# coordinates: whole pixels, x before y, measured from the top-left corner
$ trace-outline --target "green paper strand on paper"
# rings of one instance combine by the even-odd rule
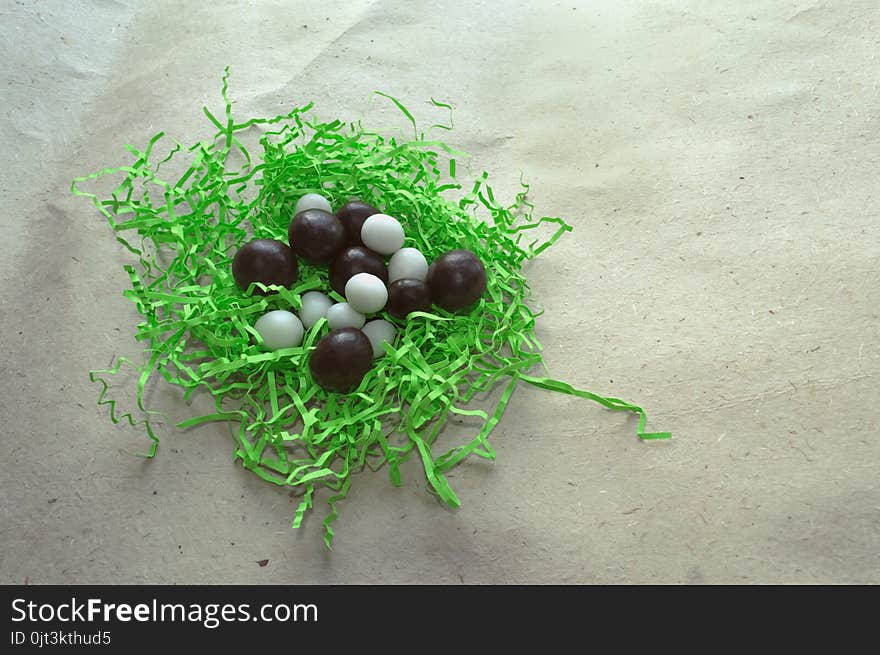
[[[73,181],[73,193],[91,198],[137,263],[124,267],[132,284],[124,293],[143,315],[135,337],[146,346],[143,365],[121,359],[109,370],[91,371],[91,378],[102,386],[99,403],[109,405],[111,421],[137,423],[132,413],[122,413],[108,396],[108,378],[126,364],[139,371],[137,405],[152,446],[146,456],[153,457],[159,441],[143,398],[147,382],[156,374],[184,390],[187,399],[200,390],[213,396],[215,412],[181,422],[182,429],[218,420],[230,423],[237,459],[266,481],[299,489],[303,495],[292,524],[298,528],[321,487],[330,490],[324,540],[330,547],[338,502],[347,496],[353,471],[387,465],[392,484],[401,485],[400,465],[414,454],[422,461],[429,490],[453,508],[461,503],[443,475],[469,456],[495,459],[488,437],[500,420],[518,382],[595,401],[611,410],[637,413],[639,438],[666,439],[670,433],[645,433],[646,416],[642,407],[577,389],[563,382],[528,374],[542,362],[523,266],[571,229],[561,218],[534,218],[526,184],[510,205],[498,203],[484,173],[467,190],[455,177],[457,166],[467,155],[419,134],[413,114],[391,97],[417,133],[413,140],[398,140],[365,130],[360,123],[319,122],[308,104],[284,115],[235,123],[227,91],[228,70],[223,79],[224,118],[203,110],[217,131],[212,140],[186,148],[176,143],[163,159],[153,155],[164,134],[154,136],[143,151],[127,146],[136,160],[128,166],[106,169]],[[450,248],[468,248],[485,262],[489,287],[477,307],[468,313],[418,312],[412,315],[353,394],[327,393],[313,382],[307,364],[308,353],[327,327],[323,320],[308,332],[302,346],[265,353],[254,338],[253,323],[265,310],[300,307],[303,292],[329,289],[327,270],[300,263],[300,277],[293,289],[278,289],[270,296],[248,295],[237,288],[231,274],[231,260],[238,248],[252,238],[285,239],[292,209],[300,195],[321,192],[336,207],[353,198],[361,199],[402,220],[409,246],[418,247],[430,261]],[[470,441],[437,455],[433,447],[450,414],[470,416],[483,425]],[[476,394],[491,391],[503,378],[507,380],[494,410],[467,408]],[[105,198],[84,189],[109,175],[122,180]],[[159,171],[188,156],[185,169],[175,181],[164,180]],[[248,137],[258,141],[259,157],[244,145]]]

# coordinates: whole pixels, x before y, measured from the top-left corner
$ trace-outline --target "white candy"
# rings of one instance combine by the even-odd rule
[[[428,264],[423,254],[418,249],[408,247],[401,249],[394,253],[389,262],[389,284],[400,279],[414,279],[422,281],[426,279],[428,268]]]
[[[362,332],[367,336],[372,346],[374,358],[378,358],[385,354],[382,344],[386,342],[393,345],[397,330],[394,325],[382,319],[377,319],[369,322],[362,328]]]
[[[361,230],[361,238],[365,245],[370,249],[380,254],[389,255],[393,254],[403,246],[405,236],[403,228],[396,218],[383,214],[373,214],[366,219]]]
[[[316,291],[311,291],[306,293],[302,297],[302,307],[299,313],[299,316],[305,328],[309,329],[315,325],[320,319],[325,317],[328,310],[334,302],[326,295]]]
[[[259,333],[263,340],[265,347],[272,350],[295,347],[301,344],[304,333],[303,325],[297,315],[285,310],[274,310],[268,312],[259,318],[253,327]]]
[[[353,309],[363,314],[378,312],[384,307],[387,301],[387,288],[380,278],[368,273],[358,273],[350,278],[345,285],[345,295],[346,299]]]
[[[326,317],[331,330],[348,327],[359,329],[363,327],[366,319],[364,315],[358,312],[348,303],[338,303],[333,305],[327,310]]]
[[[315,193],[310,193],[300,197],[296,204],[294,215],[309,209],[318,209],[329,213],[333,213],[329,201],[324,197]]]

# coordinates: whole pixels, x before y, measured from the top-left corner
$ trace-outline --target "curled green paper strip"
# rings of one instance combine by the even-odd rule
[[[159,442],[143,400],[146,384],[155,373],[184,390],[185,400],[200,390],[212,395],[216,412],[179,423],[183,429],[214,421],[229,422],[241,464],[269,482],[303,491],[292,525],[298,528],[321,487],[332,491],[324,524],[326,545],[331,545],[337,503],[347,495],[353,471],[387,465],[392,484],[401,485],[400,465],[416,452],[423,465],[429,490],[453,508],[461,503],[443,475],[469,456],[496,458],[487,438],[500,420],[518,382],[599,402],[608,409],[639,414],[638,437],[664,440],[670,433],[647,433],[645,410],[633,404],[576,389],[561,381],[528,375],[542,360],[523,266],[572,228],[555,216],[534,219],[525,184],[509,206],[497,201],[484,172],[467,191],[456,178],[457,161],[467,156],[418,132],[414,116],[394,98],[390,98],[412,124],[416,137],[402,141],[365,130],[360,123],[320,122],[311,115],[311,103],[279,116],[235,122],[227,92],[228,69],[223,79],[224,121],[203,110],[217,130],[213,139],[187,148],[176,143],[162,160],[153,154],[164,133],[152,137],[143,151],[126,145],[135,162],[75,179],[73,193],[91,198],[115,231],[117,240],[137,258],[137,266],[124,266],[132,285],[125,293],[143,316],[135,337],[145,343],[145,364],[120,359],[110,370],[91,371],[91,379],[103,385],[98,403],[109,405],[111,421],[136,423],[131,413],[121,413],[109,398],[107,378],[126,364],[139,371],[137,402],[151,446],[147,456],[152,458]],[[251,238],[285,238],[295,200],[307,192],[320,192],[337,206],[352,198],[360,198],[401,219],[410,245],[419,248],[429,260],[452,248],[469,248],[485,262],[489,287],[477,307],[468,313],[414,312],[353,394],[329,394],[314,383],[307,365],[308,353],[327,328],[324,320],[307,332],[302,346],[265,353],[251,324],[265,311],[275,308],[299,308],[304,291],[329,289],[327,270],[300,263],[300,281],[291,289],[276,288],[270,296],[249,295],[237,288],[231,274],[231,260],[238,248]],[[471,440],[437,456],[432,449],[450,414],[474,417],[483,425]],[[503,377],[508,380],[492,413],[466,407],[476,394],[490,391]],[[123,179],[106,199],[81,189],[81,184],[117,174]],[[182,155],[190,157],[187,168],[175,182],[161,178],[159,169]],[[242,141],[259,129],[260,158],[253,157]],[[532,230],[551,227],[548,238],[528,239]],[[446,192],[460,192],[458,202],[445,197]],[[449,105],[431,100],[436,107],[450,109]]]

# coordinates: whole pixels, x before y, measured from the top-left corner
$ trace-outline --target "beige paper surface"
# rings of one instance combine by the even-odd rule
[[[880,394],[877,390],[880,239],[880,142],[878,138],[880,11],[872,0],[828,3],[762,0],[735,3],[688,0],[567,2],[108,2],[2,3],[3,159],[0,217],[3,357],[0,363],[3,433],[0,583],[628,582],[880,582]],[[468,462],[448,476],[464,507],[449,512],[425,491],[418,461],[404,467],[404,487],[391,488],[386,472],[358,474],[336,525],[335,551],[327,553],[321,539],[322,503],[296,533],[288,528],[297,502],[231,461],[232,446],[221,425],[182,433],[166,423],[158,456],[150,462],[129,455],[143,445],[140,432],[110,425],[86,374],[115,355],[139,353],[133,337],[137,316],[122,295],[128,258],[94,208],[68,191],[72,177],[127,161],[122,144],[142,145],[160,128],[187,145],[212,133],[200,107],[218,108],[223,65],[232,68],[231,91],[238,115],[270,115],[312,99],[323,117],[364,118],[377,128],[402,123],[373,90],[395,94],[428,124],[439,116],[426,101],[432,96],[455,105],[456,130],[445,139],[474,155],[473,170],[490,170],[500,193],[512,194],[522,172],[540,213],[566,217],[576,229],[536,261],[528,273],[545,312],[538,327],[550,373],[573,384],[645,405],[653,429],[674,431],[670,443],[638,443],[633,419],[575,399],[522,387],[495,433],[496,463]],[[192,415],[175,390],[156,384],[149,402],[175,420]],[[130,405],[135,393],[132,379],[117,392]]]

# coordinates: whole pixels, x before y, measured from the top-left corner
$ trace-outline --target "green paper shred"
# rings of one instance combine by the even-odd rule
[[[564,382],[528,374],[542,362],[523,266],[572,228],[558,217],[533,218],[526,183],[509,206],[497,201],[484,172],[468,190],[456,177],[457,166],[467,155],[419,134],[415,117],[396,99],[381,93],[403,113],[417,136],[403,141],[365,130],[360,123],[320,122],[311,115],[311,103],[279,116],[235,122],[228,94],[228,68],[223,78],[224,115],[220,119],[205,107],[204,112],[217,131],[212,139],[186,148],[176,143],[162,160],[152,153],[164,135],[160,131],[143,150],[125,146],[135,159],[131,165],[105,169],[73,181],[73,193],[91,198],[137,263],[124,266],[132,285],[124,292],[143,317],[135,337],[146,345],[143,365],[120,358],[111,369],[90,371],[90,378],[102,387],[98,403],[108,405],[112,422],[138,423],[131,413],[121,413],[108,395],[108,377],[131,365],[139,372],[137,402],[151,445],[146,457],[154,456],[159,441],[143,398],[147,382],[156,374],[184,390],[185,400],[200,390],[212,395],[216,412],[179,423],[184,429],[219,420],[231,424],[237,460],[266,481],[295,489],[303,495],[292,525],[299,528],[319,489],[330,489],[329,512],[324,521],[325,542],[330,548],[338,503],[346,497],[354,471],[387,465],[392,484],[402,484],[400,466],[415,453],[424,467],[428,489],[452,508],[461,505],[444,474],[470,456],[495,459],[488,437],[499,422],[518,382],[599,402],[608,409],[638,414],[637,434],[641,439],[667,439],[671,433],[645,433],[646,415],[640,406],[573,388]],[[357,197],[402,220],[408,245],[420,249],[429,261],[453,247],[473,250],[487,266],[488,288],[478,306],[468,313],[416,312],[402,325],[395,341],[351,395],[324,392],[312,379],[307,364],[308,353],[327,328],[324,320],[309,331],[301,347],[265,353],[251,325],[267,309],[300,307],[301,295],[308,290],[330,290],[327,271],[301,263],[298,284],[268,296],[250,295],[238,289],[231,275],[231,257],[250,238],[285,238],[295,200],[307,192],[323,193],[335,207]],[[482,424],[471,440],[438,455],[434,445],[450,414],[474,418]],[[503,379],[507,381],[493,411],[466,408],[475,395],[490,391]],[[82,190],[82,185],[112,175],[123,179],[107,198]],[[160,177],[160,168],[187,156],[186,170],[173,182]],[[260,154],[252,156],[242,139],[257,130]],[[451,106],[432,99],[434,107],[450,110],[449,125],[431,126],[451,130]],[[551,229],[550,237],[533,239],[528,236],[538,228]]]

